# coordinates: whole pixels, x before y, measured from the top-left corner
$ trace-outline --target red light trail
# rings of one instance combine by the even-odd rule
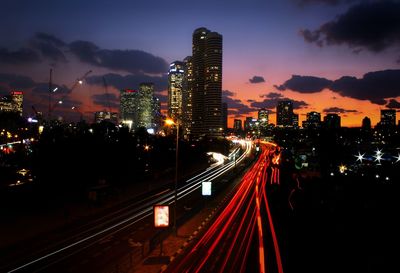
[[[252,243],[258,241],[258,272],[274,271],[283,273],[283,269],[279,247],[266,192],[267,180],[272,184],[279,185],[279,165],[280,155],[275,155],[276,145],[261,142],[261,155],[252,167],[244,176],[236,191],[225,208],[206,232],[193,246],[191,250],[184,257],[168,267],[167,272],[239,272],[245,272],[248,258],[252,248]],[[271,166],[271,176],[267,177],[269,168]],[[257,232],[257,240],[255,240],[255,232]]]

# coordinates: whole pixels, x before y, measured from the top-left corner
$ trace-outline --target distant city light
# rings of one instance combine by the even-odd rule
[[[203,181],[202,184],[202,195],[205,196],[211,196],[212,190],[211,191],[212,183],[213,182],[207,181]]]
[[[332,172],[329,174],[332,176],[334,176],[334,173]]]
[[[77,107],[74,106],[72,106],[71,109],[73,110]]]
[[[396,163],[400,161],[400,152],[396,158],[395,156],[396,160]]]
[[[342,165],[339,166],[339,172],[343,174],[344,173],[346,173],[344,172],[348,169],[347,168],[346,166],[342,164]]]
[[[84,83],[82,82],[84,81],[80,80],[77,82],[81,85]]]
[[[52,92],[56,92],[58,89],[58,87],[54,88]]]
[[[58,103],[61,104],[64,102],[61,100],[59,100]]]
[[[358,155],[356,155],[354,156],[358,159],[355,161],[360,161],[362,164],[362,160],[366,159],[365,158],[364,155],[365,157],[365,153],[363,154],[362,155],[359,151]]]

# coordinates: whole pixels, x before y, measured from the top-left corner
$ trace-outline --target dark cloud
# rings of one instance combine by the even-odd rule
[[[306,76],[292,75],[292,78],[288,80],[284,83],[282,85],[278,86],[275,85],[275,88],[282,91],[288,89],[296,91],[302,93],[314,93],[319,92],[328,87],[331,85],[332,81],[328,80],[328,79],[310,76]]]
[[[314,93],[322,91],[324,88],[328,88],[337,93],[343,96],[363,100],[368,100],[376,104],[382,105],[386,104],[385,98],[386,99],[400,96],[400,70],[385,70],[381,71],[378,71],[366,73],[363,77],[359,79],[355,77],[346,76],[334,81],[322,78],[307,76],[293,76],[283,84],[275,87],[280,90],[284,90],[289,89],[301,93]]]
[[[94,104],[99,105],[105,107],[118,108],[120,104],[119,103],[119,99],[115,94],[111,93],[105,93],[103,94],[98,94],[92,95],[92,99]]]
[[[271,93],[263,94],[259,95],[260,98],[268,98],[272,99],[283,98],[283,95],[279,93],[273,92],[269,92]]]
[[[65,48],[66,44],[64,42],[57,38],[51,35],[44,33],[38,33],[31,39],[30,44],[30,46],[35,49],[39,51],[42,55],[43,57],[48,58],[56,62],[58,61],[65,62],[67,61],[66,57],[63,52],[60,48]]]
[[[44,94],[48,95],[49,93],[49,84],[47,83],[36,83],[34,88],[32,89],[32,93],[37,94]],[[53,84],[52,87],[53,90],[57,88],[57,90],[51,94],[53,94],[53,96],[61,95],[59,94],[65,94],[63,95],[70,93],[71,91],[67,86],[63,85],[61,85]]]
[[[380,52],[392,46],[400,47],[400,1],[365,1],[351,7],[347,12],[338,16],[335,20],[325,23],[316,30],[312,31],[307,29],[300,31],[306,42],[315,43],[321,46],[326,45],[337,45],[346,44],[356,52],[365,49],[374,52]]]
[[[256,100],[250,99],[248,99],[247,102],[252,103],[252,102],[256,102]]]
[[[358,113],[358,111],[356,110],[350,110],[337,107],[329,107],[331,108],[327,108],[323,109],[323,112],[326,113],[335,113],[339,114],[348,113]]]
[[[252,108],[242,102],[241,100],[232,98],[235,94],[234,92],[227,90],[223,90],[222,93],[222,101],[228,104],[228,113],[231,115],[241,115],[250,113],[255,111],[256,110]]]
[[[8,87],[12,89],[26,89],[35,86],[35,82],[29,77],[18,75],[12,74],[0,73],[0,84],[2,83],[7,84]]]
[[[33,50],[29,48],[22,48],[15,51],[8,51],[10,50],[4,48],[0,48],[0,63],[13,64],[24,64],[31,63],[40,62],[40,56]]]
[[[70,51],[77,56],[80,61],[93,65],[110,69],[124,71],[136,74],[137,73],[149,73],[153,74],[166,73],[168,65],[166,61],[161,58],[140,50],[115,50],[101,49],[91,42],[85,41],[75,41],[70,44]]]
[[[249,82],[253,84],[265,82],[265,79],[261,76],[253,76],[250,80],[249,78]]]
[[[394,99],[390,99],[389,101],[390,102],[386,104],[387,109],[388,108],[391,108],[400,109],[400,102]]]
[[[103,86],[103,77],[106,79],[107,85],[112,86],[119,90],[124,89],[137,89],[140,83],[146,82],[150,82],[154,83],[155,92],[159,93],[160,92],[166,90],[168,87],[168,78],[166,74],[160,77],[156,76],[151,76],[143,74],[129,75],[123,76],[118,74],[110,73],[110,74],[91,76],[85,79],[87,83],[93,85],[98,85]]]
[[[362,100],[368,100],[376,104],[382,105],[386,103],[385,98],[391,98],[400,96],[400,70],[385,70],[383,71],[369,72],[360,79],[346,76],[334,81],[330,88],[332,90],[344,96]]]
[[[260,101],[252,102],[250,105],[253,107],[258,109],[263,108],[271,110],[271,109],[275,109],[277,106],[279,101],[286,100],[291,100],[293,103],[293,108],[296,109],[307,108],[309,104],[304,101],[299,101],[290,99],[283,97],[275,97],[271,98],[267,98],[262,101],[258,102]],[[279,93],[275,93],[273,94],[277,94]]]
[[[0,63],[21,64],[34,63],[41,62],[43,58],[52,60],[55,63],[68,61],[67,54],[76,56],[80,61],[94,66],[107,68],[111,70],[128,72],[135,74],[162,74],[167,71],[168,65],[164,59],[153,55],[144,51],[131,49],[123,50],[113,50],[100,48],[92,42],[86,41],[75,41],[69,44],[54,36],[46,33],[38,32],[29,41],[27,46],[14,51],[11,51],[5,48],[0,48]]]

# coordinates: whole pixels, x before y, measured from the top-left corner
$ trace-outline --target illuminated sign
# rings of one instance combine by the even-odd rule
[[[10,93],[13,95],[23,95],[23,92],[21,91],[14,91]]]
[[[211,196],[211,187],[212,183],[209,181],[206,181],[202,182],[202,195],[205,196]]]
[[[159,228],[164,228],[169,227],[169,206],[167,205],[154,205],[153,209],[154,217],[154,227]]]
[[[128,93],[133,93],[138,92],[136,90],[130,89],[126,89],[125,92]]]

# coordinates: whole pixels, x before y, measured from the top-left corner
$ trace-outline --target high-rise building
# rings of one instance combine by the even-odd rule
[[[285,100],[283,101],[279,101],[277,107],[277,114],[276,112],[277,118],[277,126],[285,127],[289,126],[293,126],[293,102],[289,100]]]
[[[193,135],[197,137],[206,136],[217,137],[222,135],[222,105],[221,101],[222,95],[222,35],[216,32],[211,32],[205,28],[199,28],[194,31],[193,36],[192,57],[193,73],[192,116],[193,121],[192,126]]]
[[[339,129],[341,126],[341,118],[338,114],[332,113],[328,114],[324,117],[324,125],[326,129]]]
[[[109,121],[115,124],[118,122],[118,113],[114,112],[104,111],[99,111],[94,113],[95,123],[99,123],[105,120]]]
[[[299,127],[299,115],[294,113],[293,112],[292,119],[292,126],[296,128]]]
[[[368,117],[364,117],[362,121],[362,129],[365,130],[370,130],[371,128],[371,119]]]
[[[182,100],[183,116],[182,121],[183,119],[183,134],[185,138],[189,138],[191,134],[192,130],[192,121],[193,123],[192,114],[192,110],[193,112],[192,105],[193,83],[194,79],[193,74],[193,64],[191,56],[187,56],[184,60],[184,72],[185,70],[183,85]]]
[[[138,118],[136,128],[141,127],[148,129],[152,127],[153,113],[153,106],[154,88],[154,84],[152,83],[141,83],[139,86],[137,114]]]
[[[11,100],[13,105],[14,111],[19,113],[22,117],[23,107],[23,92],[21,91],[12,91],[10,95],[11,95]]]
[[[222,105],[222,118],[223,130],[226,134],[228,127],[228,104],[225,102],[223,102]]]
[[[183,103],[183,99],[184,77],[184,62],[176,61],[170,64],[168,76],[168,116],[173,119],[178,121],[182,125]]]
[[[269,114],[267,109],[263,108],[258,111],[258,120],[260,128],[267,128],[269,120]]]
[[[252,117],[246,117],[245,121],[244,122],[244,129],[246,132],[251,130],[252,124],[254,118]]]
[[[21,91],[12,91],[11,90],[10,95],[4,97],[0,99],[0,111],[5,112],[16,112],[20,114],[22,117],[23,107],[23,92]]]
[[[313,129],[320,128],[321,124],[321,115],[319,112],[311,111],[313,112],[308,112],[306,115],[306,120],[304,124],[303,122],[303,127],[306,128],[311,128]]]
[[[380,111],[381,113],[380,126],[386,128],[388,128],[395,127],[396,123],[396,110],[392,109],[384,109]]]
[[[120,111],[121,121],[124,123],[130,123],[134,129],[137,125],[138,118],[137,115],[137,104],[138,92],[137,90],[129,89],[125,89],[120,91]]]
[[[237,132],[241,132],[242,130],[242,120],[238,119],[234,119],[234,124],[233,128],[234,126],[234,131]]]
[[[153,128],[155,132],[157,132],[161,126],[162,120],[161,107],[161,103],[159,99],[155,96],[153,97],[152,112],[152,130]]]

